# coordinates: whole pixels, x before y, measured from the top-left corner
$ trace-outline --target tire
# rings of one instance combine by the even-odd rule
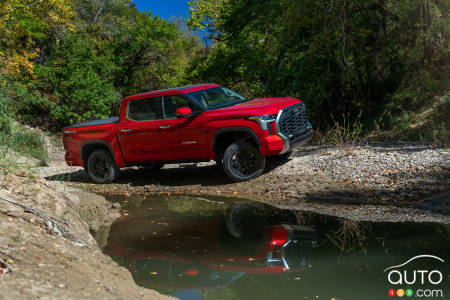
[[[96,183],[103,184],[110,183],[115,180],[116,180],[119,174],[119,170],[116,165],[110,154],[107,150],[100,149],[92,152],[88,159],[87,164],[87,170],[88,174],[92,180]]]
[[[265,157],[261,155],[258,149],[252,145],[246,142],[240,141],[241,142],[234,143],[227,147],[224,153],[222,162],[223,164],[223,168],[227,176],[232,180],[237,182],[249,180],[260,176],[264,170],[266,161]]]
[[[164,163],[154,162],[155,163],[150,163],[139,167],[139,169],[146,171],[157,171],[161,169],[164,165]]]
[[[226,227],[229,234],[235,238],[244,239],[256,238],[260,235],[263,230],[264,226],[266,222],[266,212],[263,204],[252,202],[242,202],[244,203],[239,203],[227,209],[226,220]]]

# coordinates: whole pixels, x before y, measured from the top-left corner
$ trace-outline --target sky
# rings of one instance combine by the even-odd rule
[[[139,11],[152,11],[152,13],[157,15],[167,20],[171,20],[172,17],[183,17],[183,18],[187,17],[188,11],[188,3],[187,5],[188,0],[132,0],[135,2],[136,6]]]

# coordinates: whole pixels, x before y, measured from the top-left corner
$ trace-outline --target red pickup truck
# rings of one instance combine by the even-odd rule
[[[83,166],[93,181],[97,183],[110,183],[118,177],[119,168],[130,166],[142,166],[159,170],[165,163],[203,162],[213,160],[224,169],[227,176],[235,181],[244,181],[261,175],[264,169],[267,156],[288,156],[294,147],[307,141],[312,137],[312,128],[307,119],[304,103],[296,99],[286,98],[248,99],[229,89],[216,84],[202,84],[191,86],[155,91],[127,97],[122,100],[120,116],[70,126],[63,129],[63,142],[66,152],[65,159],[69,166]]]

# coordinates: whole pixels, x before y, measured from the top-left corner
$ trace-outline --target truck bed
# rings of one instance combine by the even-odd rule
[[[107,119],[95,120],[91,121],[77,124],[70,126],[64,128],[64,129],[73,128],[90,126],[103,125],[109,124],[118,123],[119,119],[118,115],[114,117],[106,118]]]
[[[67,164],[73,166],[85,166],[88,155],[92,148],[90,145],[102,145],[109,150],[116,164],[119,168],[125,166],[125,165],[117,136],[117,128],[119,121],[119,117],[113,117],[105,119],[92,121],[73,125],[63,128],[63,144],[66,151],[66,156],[65,156]],[[83,155],[82,150],[87,148],[87,154]]]

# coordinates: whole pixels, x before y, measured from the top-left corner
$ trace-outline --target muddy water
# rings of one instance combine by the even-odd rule
[[[422,294],[437,296],[422,299],[440,299],[449,297],[450,228],[444,225],[421,223],[379,223],[357,222],[314,214],[281,209],[255,202],[229,198],[197,196],[155,196],[133,195],[129,196],[109,196],[110,200],[121,202],[123,208],[122,215],[103,236],[108,236],[104,252],[129,270],[138,285],[183,299],[383,299],[387,299],[389,289],[411,289],[415,298]],[[396,268],[399,272],[391,275],[392,284],[388,280],[388,273],[394,269],[383,272],[386,268],[401,264],[418,255],[431,255],[444,259],[444,263],[433,257],[418,258],[404,266]],[[433,270],[438,270],[430,276],[433,283],[439,281],[439,271],[443,280],[435,285],[428,282],[428,274]],[[410,284],[398,282],[405,272]],[[426,270],[423,284],[417,270]]]

